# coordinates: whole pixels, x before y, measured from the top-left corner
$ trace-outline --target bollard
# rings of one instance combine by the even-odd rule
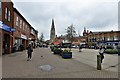
[[[97,70],[101,70],[101,55],[97,55]]]

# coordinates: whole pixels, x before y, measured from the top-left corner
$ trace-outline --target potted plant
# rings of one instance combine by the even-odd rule
[[[55,47],[53,46],[50,47],[50,48],[53,53]]]
[[[61,53],[62,58],[72,58],[72,54],[71,50],[67,50],[65,49],[62,53],[62,55]]]
[[[62,52],[62,50],[58,48],[55,48],[54,50],[54,54],[59,54],[59,56]]]

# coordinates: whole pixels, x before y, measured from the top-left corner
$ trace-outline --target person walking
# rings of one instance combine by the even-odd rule
[[[81,52],[82,47],[83,46],[79,45],[79,52]]]
[[[104,56],[105,47],[101,46],[99,49],[99,53],[101,56],[101,64],[103,62]]]
[[[31,44],[29,44],[27,48],[27,51],[28,57],[27,61],[31,60],[32,56],[33,48]]]
[[[16,42],[13,47],[13,53],[16,52],[17,44]]]

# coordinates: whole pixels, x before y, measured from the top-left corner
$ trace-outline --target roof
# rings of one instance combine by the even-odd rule
[[[94,34],[105,33],[116,32],[120,32],[120,31],[115,31],[111,30],[113,31],[103,31],[99,32],[101,31],[97,32],[93,32],[91,30],[89,34],[91,33]]]

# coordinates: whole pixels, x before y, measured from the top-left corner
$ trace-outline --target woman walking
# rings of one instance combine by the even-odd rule
[[[105,47],[103,47],[101,46],[99,50],[99,54],[101,55],[101,64],[104,58],[104,55]]]
[[[32,56],[33,48],[31,44],[29,44],[28,48],[27,46],[27,51],[28,57],[27,61],[31,60]]]

